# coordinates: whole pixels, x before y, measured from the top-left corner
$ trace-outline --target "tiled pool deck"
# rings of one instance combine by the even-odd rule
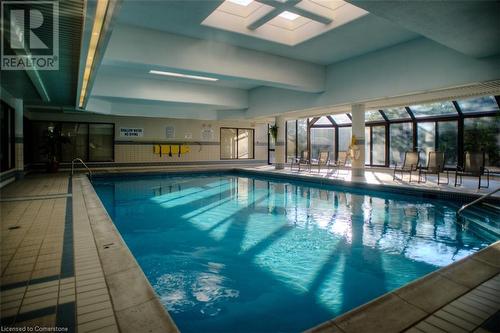
[[[67,328],[71,332],[178,332],[176,326],[161,305],[139,267],[105,211],[86,176],[80,175],[71,178],[67,173],[49,175],[31,175],[0,190],[1,208],[1,273],[0,289],[2,326],[30,326]],[[489,332],[499,321],[491,319],[500,309],[500,241],[486,249],[363,306],[314,328],[310,332],[396,332],[404,330],[411,332]],[[436,186],[432,178],[425,184],[392,181],[392,175],[384,171],[368,171],[365,179],[354,179],[352,184],[361,183],[376,185],[399,186],[412,189],[427,189],[477,194],[477,181],[465,179],[464,186],[456,189],[445,185]],[[302,177],[332,178],[351,181],[348,171],[342,171],[336,175],[319,173],[300,172]],[[298,175],[290,170],[277,171],[266,166],[248,169],[271,173]],[[491,180],[490,190],[500,185],[499,180]],[[479,193],[487,192],[483,188]]]

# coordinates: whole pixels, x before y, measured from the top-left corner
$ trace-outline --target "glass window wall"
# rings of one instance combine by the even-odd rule
[[[303,152],[307,150],[307,134],[307,119],[299,119],[297,122],[297,136],[298,154],[299,156],[303,156]]]
[[[500,165],[500,116],[494,117],[466,118],[464,122],[464,151],[484,151],[487,156],[487,165],[499,167]]]
[[[435,151],[436,142],[435,129],[435,122],[421,122],[417,124],[417,149],[420,153],[420,166],[426,166],[427,164],[428,156],[430,151]]]
[[[455,167],[457,163],[458,139],[458,126],[457,121],[442,121],[438,123],[438,135],[438,151],[444,152],[445,156],[445,167]]]
[[[371,137],[372,143],[372,165],[385,165],[386,145],[385,143],[386,139],[386,130],[385,126],[372,126],[372,139]]]
[[[405,123],[390,124],[390,162],[392,166],[396,163],[400,164],[404,162],[405,151],[413,151],[413,125],[410,121]]]
[[[331,157],[335,156],[334,155],[335,147],[334,132],[334,128],[316,128],[312,127],[311,130],[311,158],[316,159],[319,157],[319,151],[328,151]]]
[[[292,121],[287,121],[287,127],[286,148],[287,160],[289,163],[289,160],[296,157],[297,132],[297,121],[295,120],[290,120]]]

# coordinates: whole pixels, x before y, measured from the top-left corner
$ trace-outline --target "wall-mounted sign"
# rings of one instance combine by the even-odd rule
[[[120,130],[120,137],[143,137],[144,131],[144,129],[142,128],[135,128],[121,127]]]
[[[213,140],[214,134],[214,132],[211,126],[212,125],[207,125],[203,124],[201,132],[201,137],[203,141],[209,141]]]
[[[175,127],[173,126],[167,126],[166,129],[166,137],[167,139],[171,139],[175,138]]]

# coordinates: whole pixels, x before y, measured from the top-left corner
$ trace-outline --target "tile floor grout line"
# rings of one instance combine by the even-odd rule
[[[69,193],[62,193],[60,194],[42,195],[21,197],[23,196],[15,197],[5,197],[1,199],[0,198],[0,202],[7,202],[28,201],[39,200],[56,199],[69,197],[73,196]]]
[[[16,247],[14,252],[11,257],[4,269],[1,276],[3,277],[7,269],[17,253],[28,233],[34,223],[34,221],[32,221],[24,235]],[[16,221],[16,225],[17,225],[22,216],[25,214],[31,204],[32,203],[28,203],[24,209],[23,212],[20,216]],[[37,212],[35,216],[37,216],[40,210],[42,205],[41,204],[39,208],[38,206]]]
[[[452,305],[455,301],[459,301],[460,303],[460,298],[461,298],[467,295],[473,291],[480,286],[489,281],[494,279],[498,276],[500,275],[500,274],[498,274],[486,280],[481,283],[475,287],[467,291],[454,299],[443,306],[437,309],[427,316],[416,323],[413,324],[405,329],[406,330],[418,325],[420,322],[425,321],[430,317],[435,315],[438,311],[442,310],[446,312],[449,313],[445,310],[442,309],[448,305]],[[472,332],[476,330],[481,327],[484,323],[490,319],[493,315],[488,315],[488,317],[484,320],[480,318],[483,321],[479,324],[475,324],[463,318],[459,318],[461,319],[468,322],[473,325],[476,325],[474,329],[470,331]],[[436,316],[442,320],[454,325],[457,326],[455,323],[453,323],[446,319]],[[425,323],[431,324],[431,325],[436,327],[436,326],[431,323],[427,322]],[[441,328],[437,327],[440,329],[443,329]]]
[[[43,241],[39,244],[39,248],[36,256],[34,256],[36,259],[31,273],[29,279],[28,277],[26,288],[20,303],[16,317],[15,322],[17,322],[17,317],[21,314],[21,310],[24,303],[24,301],[28,292],[28,288],[31,284],[31,282],[36,265],[38,257],[39,257],[41,249],[43,245]],[[28,234],[34,224],[34,222],[32,222],[28,231],[27,231],[25,236]],[[39,214],[42,206],[41,204],[36,216]],[[55,203],[54,201],[52,204],[51,211],[53,210]],[[45,230],[44,237],[46,234],[47,230]],[[51,201],[49,198],[49,202]]]

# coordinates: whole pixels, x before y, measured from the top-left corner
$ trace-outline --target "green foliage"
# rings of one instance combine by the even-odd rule
[[[499,143],[500,127],[500,117],[498,114],[496,117],[474,118],[466,119],[464,126],[464,151],[485,151],[489,158],[489,162],[488,165],[496,166],[500,165]]]
[[[276,141],[278,133],[278,126],[275,124],[269,127],[269,132],[274,140]]]

